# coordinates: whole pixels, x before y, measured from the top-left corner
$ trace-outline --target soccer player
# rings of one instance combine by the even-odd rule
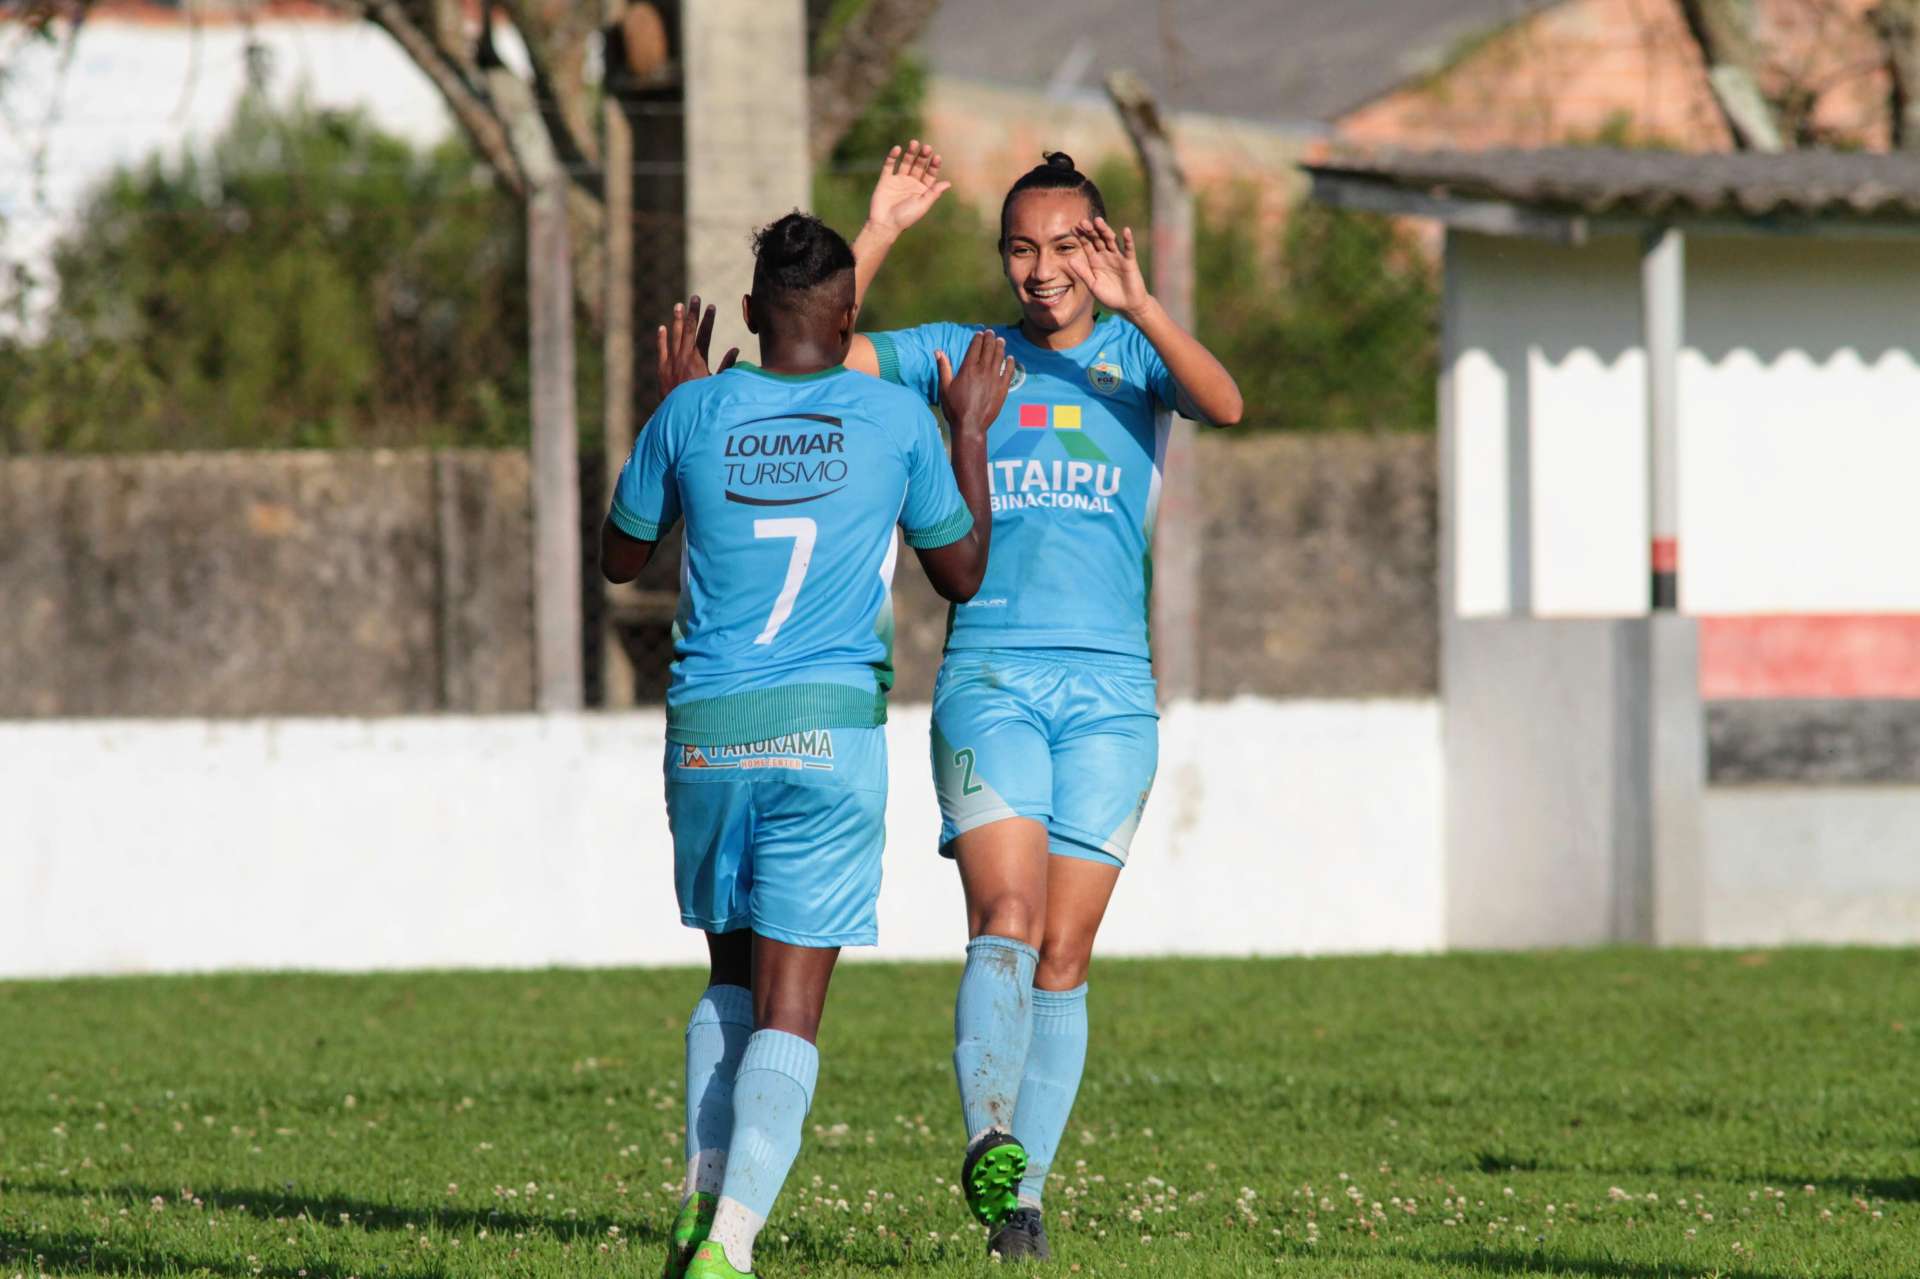
[[[707,377],[711,308],[702,322],[697,297],[660,336],[662,386],[672,387],[624,465],[601,537],[602,569],[611,582],[632,581],[675,522],[685,519],[683,573],[667,712],[666,793],[682,922],[707,933],[711,978],[686,1027],[686,1174],[683,1203],[669,1240],[667,1279],[732,1279],[752,1273],[752,1247],[796,1156],[819,1070],[815,1041],[831,972],[842,946],[875,944],[887,780],[883,722],[892,679],[890,589],[899,527],[943,597],[963,602],[978,588],[988,556],[984,435],[1004,400],[1012,369],[1001,339],[982,333],[941,362],[942,401],[952,428],[951,464],[925,399],[844,368],[856,312],[853,258],[845,241],[816,219],[795,212],[760,232],[745,323],[759,338],[761,364],[739,363]]]
[[[1149,657],[1150,547],[1171,412],[1224,427],[1240,420],[1243,400],[1232,376],[1147,290],[1130,231],[1110,228],[1098,188],[1057,151],[1015,182],[1002,204],[998,250],[1021,320],[995,328],[1020,366],[1009,399],[988,433],[994,554],[979,592],[955,606],[933,703],[932,761],[942,812],[941,851],[959,863],[971,939],[956,1002],[954,1060],[968,1143],[962,1166],[962,1191],[1002,1259],[1051,1257],[1042,1219],[1043,1189],[1081,1079],[1087,1044],[1086,982],[1092,947],[1150,790],[1157,763],[1157,713]],[[906,197],[916,188],[937,198],[939,159],[917,143],[889,154],[855,253],[861,291],[875,277],[894,239],[926,210]],[[940,323],[855,338],[847,363],[933,399],[942,361],[969,344],[971,327]]]

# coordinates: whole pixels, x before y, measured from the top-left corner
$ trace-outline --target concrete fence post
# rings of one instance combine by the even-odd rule
[[[757,358],[757,350],[741,319],[740,299],[751,289],[750,233],[783,213],[811,206],[806,65],[806,9],[803,0],[703,0],[683,6],[681,21],[685,53],[687,274],[693,290],[718,308],[711,355],[716,364],[728,347],[740,347],[744,358]]]
[[[1641,305],[1647,403],[1650,582],[1645,730],[1649,829],[1646,935],[1659,944],[1700,944],[1706,937],[1703,815],[1706,747],[1700,687],[1697,623],[1679,614],[1679,377],[1685,329],[1685,240],[1674,227],[1656,227],[1647,236],[1641,259]]]
[[[1152,549],[1151,629],[1157,679],[1162,702],[1188,700],[1198,695],[1200,684],[1201,509],[1194,453],[1194,423],[1175,414],[1161,460],[1161,488]],[[1152,287],[1157,298],[1176,322],[1191,331],[1194,326],[1194,202],[1165,120],[1151,91],[1135,73],[1118,70],[1107,79],[1107,90],[1147,175],[1151,204]]]

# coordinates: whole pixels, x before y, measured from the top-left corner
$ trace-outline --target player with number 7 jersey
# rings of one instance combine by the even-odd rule
[[[662,536],[684,521],[682,576],[667,708],[666,791],[680,917],[708,935],[711,978],[688,1023],[685,1090],[687,1168],[680,1213],[670,1233],[667,1279],[732,1279],[752,1273],[752,1246],[797,1153],[819,1066],[814,1040],[839,947],[875,944],[886,794],[885,700],[892,683],[891,581],[902,534],[943,596],[965,601],[984,577],[989,533],[985,436],[1013,377],[1003,341],[980,334],[955,369],[941,365],[942,400],[953,428],[951,459],[925,398],[844,367],[854,328],[854,261],[846,242],[816,219],[795,212],[762,231],[745,322],[760,337],[761,364],[730,363],[709,377],[705,353],[713,316],[695,300],[660,332],[660,384],[669,390],[622,469],[602,536],[603,570],[612,581],[632,580]]]

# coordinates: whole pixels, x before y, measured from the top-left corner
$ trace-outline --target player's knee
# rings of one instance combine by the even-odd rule
[[[1040,955],[1036,970],[1036,985],[1047,990],[1070,990],[1086,982],[1093,948],[1093,933],[1075,930],[1068,932],[1048,932],[1040,944]]]
[[[1044,901],[1037,901],[1025,894],[1009,892],[978,903],[973,913],[974,935],[991,935],[1010,938],[1039,948],[1044,926]]]
[[[756,1020],[758,1029],[771,1029],[793,1035],[811,1042],[816,1042],[823,1008],[816,1002],[802,998],[775,999],[767,1001],[762,1013]]]

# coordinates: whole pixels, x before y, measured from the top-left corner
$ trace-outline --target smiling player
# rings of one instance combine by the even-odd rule
[[[883,723],[892,680],[890,590],[899,528],[946,599],[968,600],[984,574],[988,544],[984,434],[1003,402],[1012,372],[1001,340],[982,333],[941,359],[938,380],[952,432],[951,466],[925,400],[844,368],[856,312],[853,260],[846,242],[816,219],[794,213],[761,231],[745,323],[759,337],[762,364],[741,363],[706,376],[712,308],[701,318],[698,298],[660,335],[661,386],[673,388],[643,431],[619,478],[601,542],[603,572],[614,583],[633,580],[662,536],[684,517],[686,543],[667,712],[666,791],[681,919],[707,933],[711,979],[686,1028],[686,1176],[681,1211],[670,1233],[667,1279],[737,1279],[752,1272],[752,1247],[797,1154],[819,1067],[815,1039],[839,948],[875,944],[887,781]]]
[[[1057,151],[1015,183],[1002,204],[999,256],[1022,319],[996,328],[1021,370],[988,436],[994,554],[979,592],[955,607],[933,706],[932,759],[943,816],[940,850],[958,860],[972,939],[956,1002],[954,1061],[968,1140],[961,1181],[971,1211],[990,1228],[989,1247],[1005,1259],[1049,1257],[1041,1210],[1044,1186],[1079,1085],[1087,1045],[1086,978],[1094,940],[1152,785],[1157,759],[1157,715],[1148,644],[1152,532],[1172,412],[1221,426],[1239,421],[1243,399],[1230,373],[1150,295],[1136,259],[1132,232],[1109,227],[1099,189]],[[889,155],[855,251],[863,293],[898,234],[917,220],[940,191],[938,158],[918,143]],[[941,361],[968,345],[971,327],[942,323],[855,338],[847,363],[933,399]]]

